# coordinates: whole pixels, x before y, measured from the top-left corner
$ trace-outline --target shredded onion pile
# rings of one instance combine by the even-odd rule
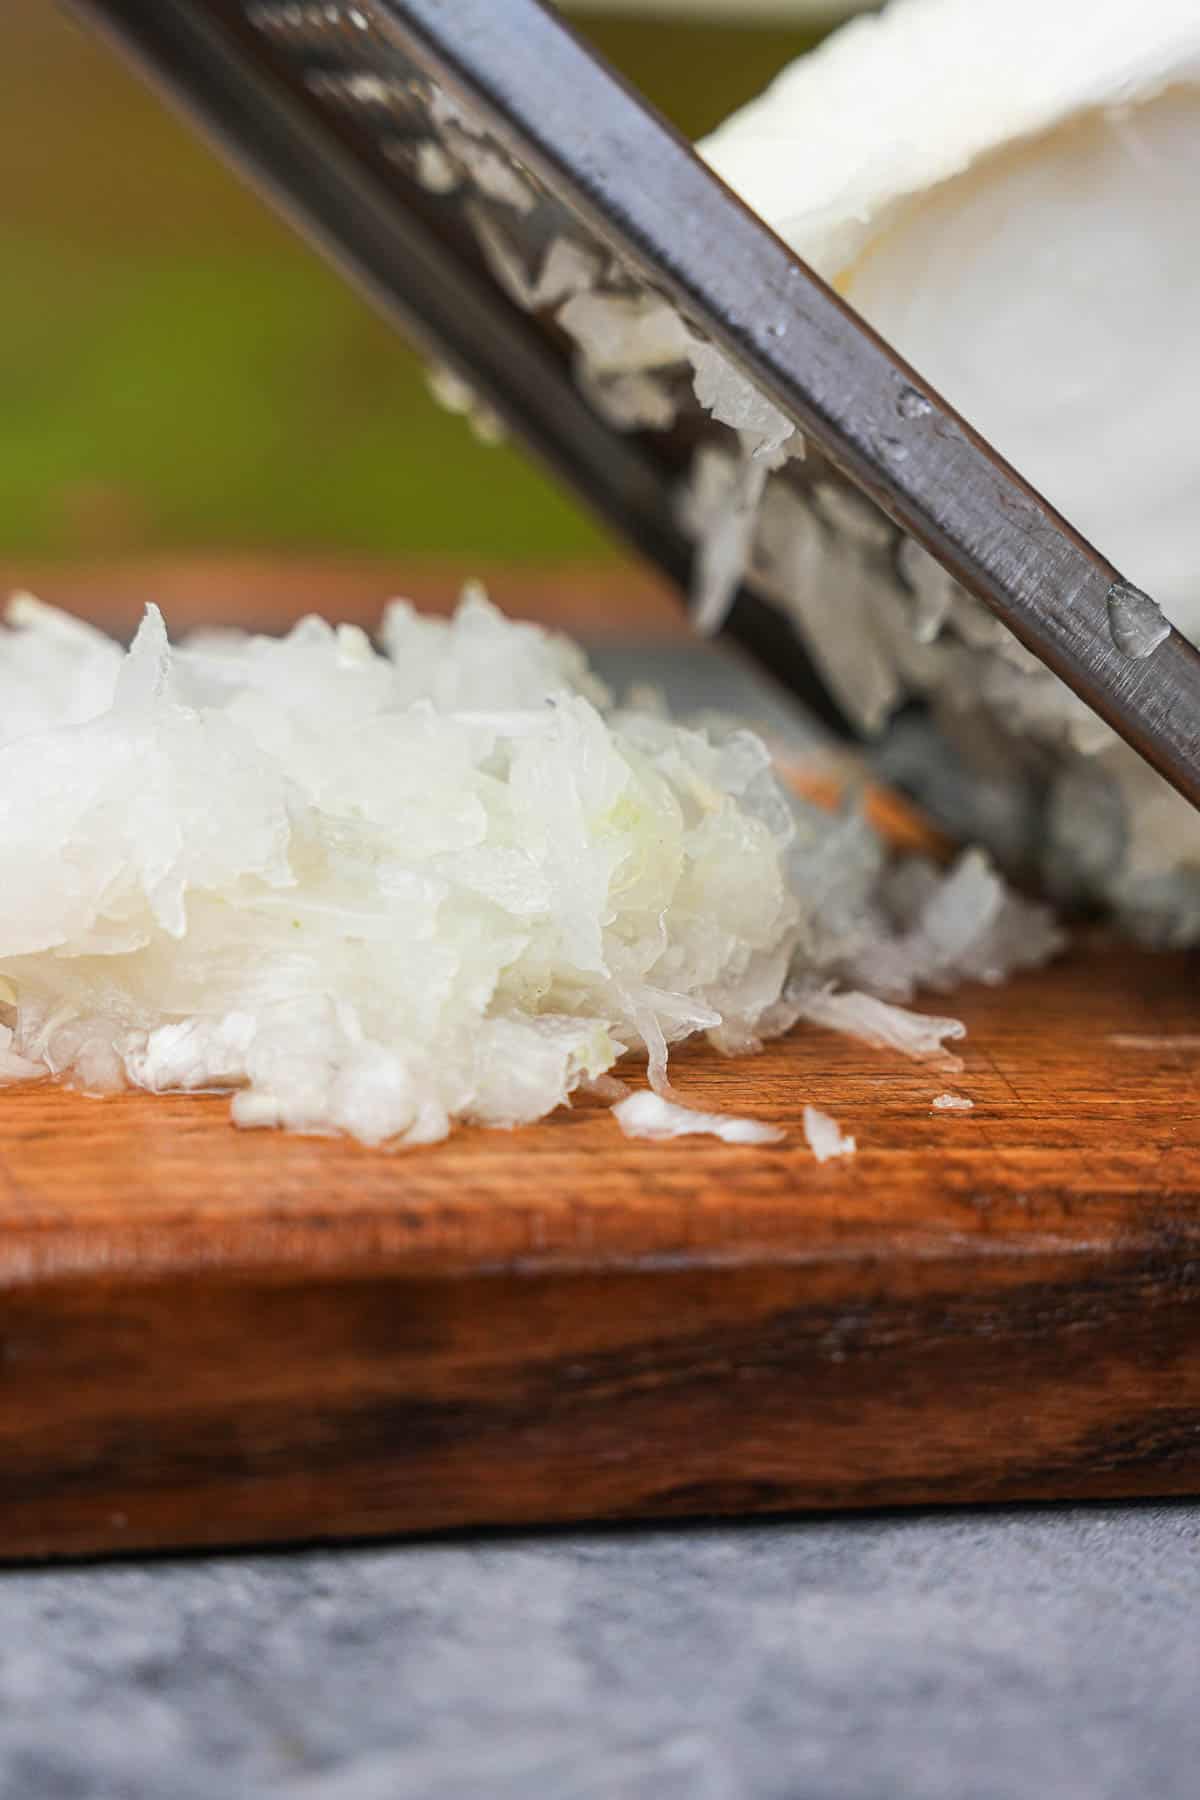
[[[946,877],[914,863],[897,870],[861,819],[798,804],[776,782],[765,745],[746,729],[689,729],[652,710],[617,710],[569,641],[504,618],[475,590],[448,622],[392,604],[375,647],[360,629],[306,619],[282,640],[221,632],[171,648],[161,615],[150,608],[129,654],[90,626],[24,597],[11,604],[0,654],[0,1082],[56,1073],[92,1091],[232,1089],[237,1123],[350,1133],[366,1142],[439,1140],[457,1119],[510,1127],[546,1114],[633,1049],[646,1055],[651,1086],[668,1101],[667,1048],[698,1032],[736,1053],[806,1017],[933,1057],[961,1026],[909,1013],[893,1002],[962,972],[993,978],[1050,954],[1059,941],[1047,914],[1013,899],[977,857]],[[640,1101],[621,1121],[636,1131]]]

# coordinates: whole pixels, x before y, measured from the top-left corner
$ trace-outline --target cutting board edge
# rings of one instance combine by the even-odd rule
[[[643,1269],[511,1271],[476,1278],[359,1272],[280,1282],[265,1275],[69,1279],[6,1293],[2,1327],[7,1396],[0,1422],[0,1559],[368,1537],[469,1527],[1200,1492],[1200,1273],[1162,1256],[1115,1259],[1050,1253],[991,1283],[904,1288],[893,1269],[877,1294],[852,1305],[823,1269],[778,1263]]]

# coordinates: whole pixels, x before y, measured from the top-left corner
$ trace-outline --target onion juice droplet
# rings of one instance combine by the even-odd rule
[[[1115,647],[1124,655],[1137,659],[1146,658],[1169,636],[1170,626],[1156,602],[1148,594],[1128,583],[1119,581],[1112,584],[1107,593],[1107,613],[1110,636]]]
[[[912,387],[905,387],[899,393],[896,403],[897,410],[901,417],[907,420],[915,420],[928,416],[933,410],[932,402]]]

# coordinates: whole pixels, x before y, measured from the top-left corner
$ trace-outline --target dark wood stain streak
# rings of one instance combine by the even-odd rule
[[[1137,1247],[930,1259],[901,1254],[874,1264],[782,1264],[766,1253],[751,1265],[442,1275],[202,1272],[129,1281],[103,1272],[9,1288],[0,1314],[4,1405],[0,1417],[0,1550],[9,1556],[370,1533],[457,1525],[1087,1494],[1188,1492],[1200,1471],[1200,1257],[1145,1238]]]

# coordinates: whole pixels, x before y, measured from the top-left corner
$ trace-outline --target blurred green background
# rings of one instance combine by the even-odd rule
[[[191,548],[325,550],[411,554],[451,552],[495,560],[594,555],[605,547],[595,527],[512,449],[486,450],[427,396],[422,369],[400,340],[278,223],[97,44],[46,0],[2,0],[0,37],[0,555],[12,557],[104,556]],[[580,26],[691,135],[708,129],[814,38],[799,0],[793,25],[659,20],[579,14]]]

